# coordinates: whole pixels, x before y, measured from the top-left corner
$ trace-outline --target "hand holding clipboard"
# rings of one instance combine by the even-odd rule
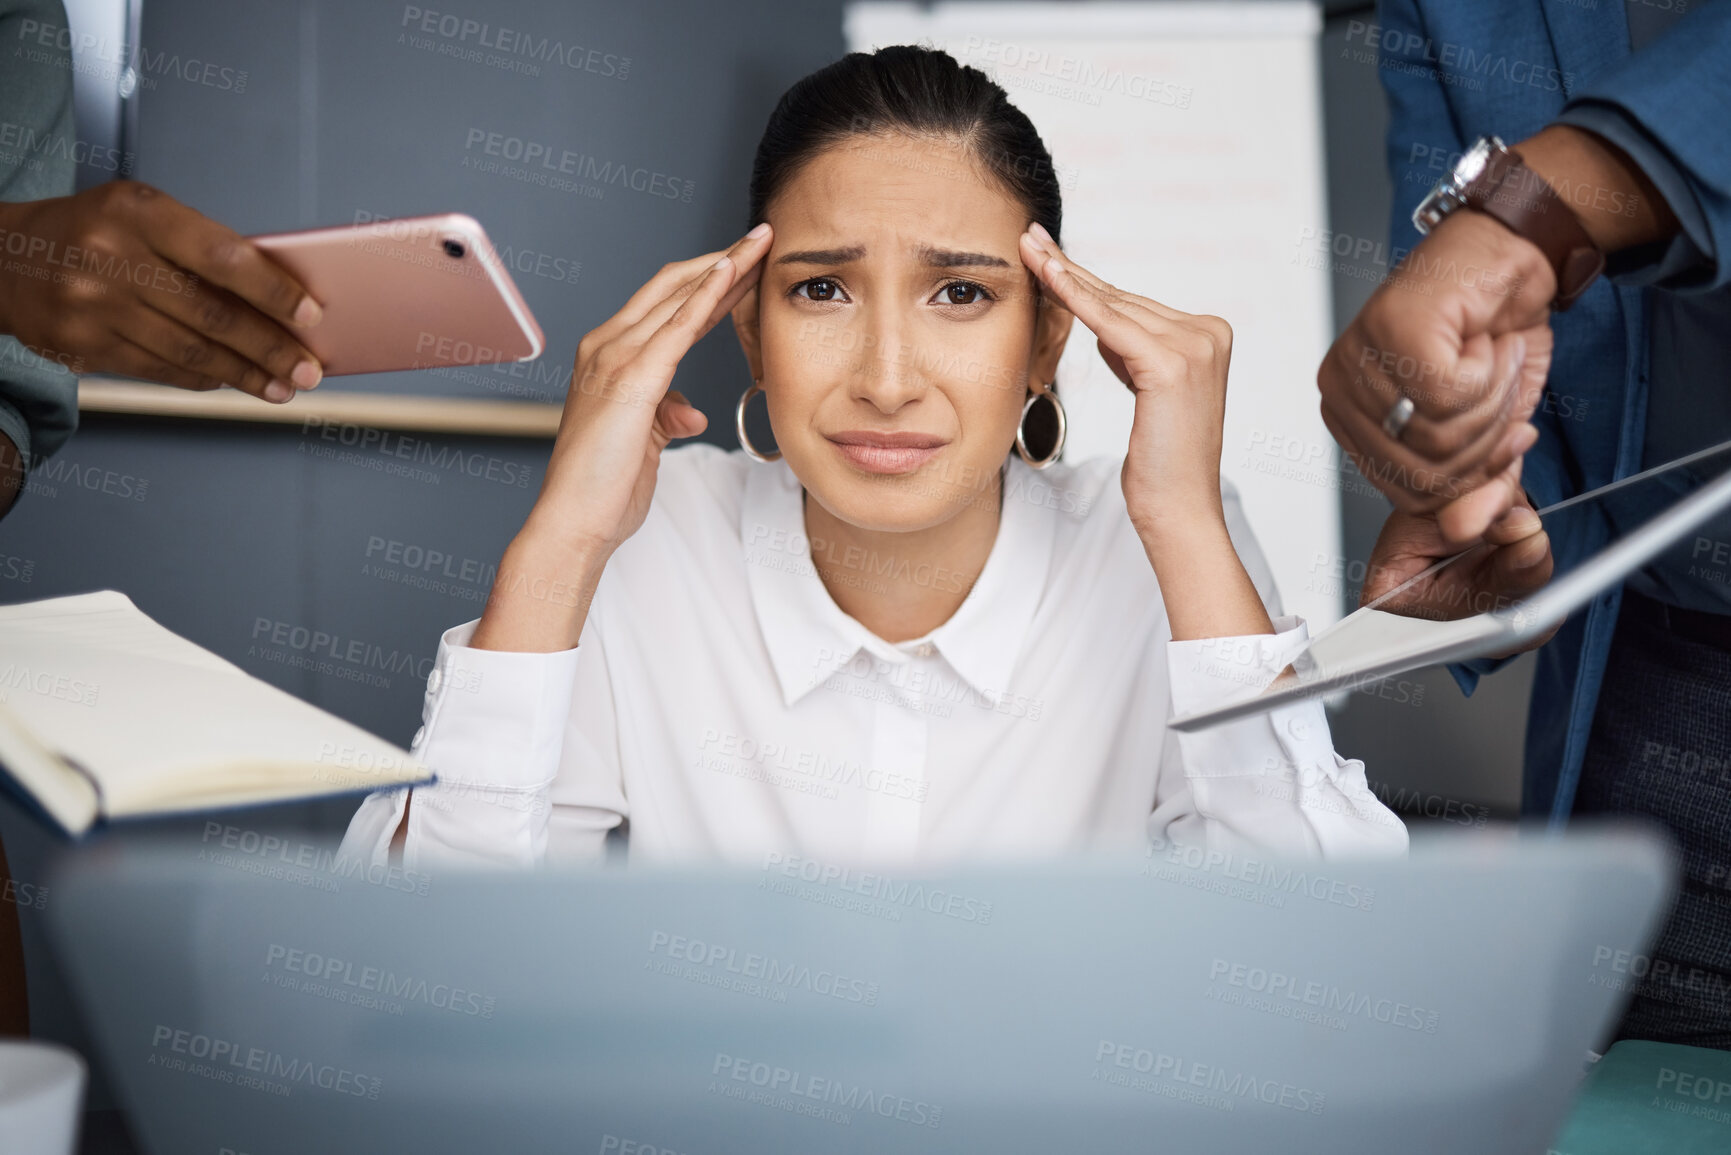
[[[1476,545],[1438,560],[1314,637],[1289,671],[1263,690],[1223,705],[1176,718],[1169,724],[1177,731],[1192,731],[1261,712],[1296,701],[1351,689],[1420,668],[1514,652],[1541,644],[1575,610],[1606,589],[1622,581],[1700,525],[1731,508],[1731,472],[1726,472],[1689,493],[1565,574],[1543,585],[1530,597],[1493,610],[1450,619],[1405,616],[1379,607],[1414,603],[1403,596],[1465,559],[1485,554],[1486,545]],[[1535,511],[1541,518],[1590,502],[1731,451],[1729,440]]]

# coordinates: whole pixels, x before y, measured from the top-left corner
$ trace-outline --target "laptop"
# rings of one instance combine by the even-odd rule
[[[1193,731],[1262,712],[1300,700],[1358,688],[1417,669],[1514,651],[1544,636],[1574,612],[1666,552],[1687,545],[1687,536],[1731,507],[1731,441],[1671,461],[1537,511],[1553,543],[1583,529],[1588,519],[1605,519],[1625,531],[1601,551],[1572,566],[1556,569],[1544,588],[1517,603],[1447,621],[1405,616],[1378,607],[1394,602],[1411,585],[1479,555],[1483,547],[1457,552],[1317,634],[1291,668],[1267,687],[1225,703],[1174,718],[1169,725],[1177,731]]]
[[[328,848],[266,844],[238,827],[232,839],[150,839],[130,830],[62,849],[48,912],[51,938],[136,1134],[149,1153],[263,1155],[567,1151],[636,1155],[1120,1151],[1533,1155],[1557,1133],[1594,1047],[1602,1049],[1675,883],[1674,858],[1662,834],[1628,827],[1550,837],[1504,829],[1417,840],[1408,860],[1285,863],[1263,856],[1155,844],[1146,855],[896,876],[781,853],[725,869],[412,875],[331,861]]]

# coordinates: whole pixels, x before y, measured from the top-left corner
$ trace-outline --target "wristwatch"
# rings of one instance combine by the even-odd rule
[[[1416,207],[1411,218],[1416,229],[1424,235],[1457,209],[1469,208],[1486,213],[1541,249],[1555,272],[1558,291],[1551,304],[1559,311],[1568,309],[1604,270],[1605,258],[1565,201],[1542,178],[1524,165],[1521,156],[1496,136],[1480,137]]]

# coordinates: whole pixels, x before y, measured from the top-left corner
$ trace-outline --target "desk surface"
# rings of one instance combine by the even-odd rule
[[[1553,1149],[1555,1155],[1719,1155],[1731,1149],[1731,1051],[1626,1039],[1612,1046],[1595,1066]]]

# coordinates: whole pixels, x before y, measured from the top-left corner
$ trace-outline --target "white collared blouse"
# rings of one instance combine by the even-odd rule
[[[600,859],[610,832],[625,832],[631,860],[761,860],[775,852],[835,863],[903,865],[1141,847],[1158,838],[1229,853],[1252,850],[1305,857],[1404,853],[1407,831],[1368,789],[1363,764],[1336,754],[1320,702],[1301,703],[1189,735],[1168,730],[1166,719],[1269,683],[1304,646],[1304,622],[1281,616],[1271,576],[1229,483],[1223,482],[1228,532],[1279,630],[1275,635],[1174,642],[1152,566],[1127,516],[1115,458],[1034,470],[1012,454],[1004,470],[999,532],[979,580],[951,618],[921,638],[891,645],[839,608],[813,564],[837,581],[964,583],[960,575],[806,540],[802,488],[789,468],[696,442],[663,452],[653,503],[642,527],[610,558],[575,649],[545,654],[477,650],[468,645],[475,621],[448,629],[441,640],[412,751],[441,781],[413,790],[402,865],[518,865]],[[370,794],[353,818],[341,852],[383,863],[409,791]]]

